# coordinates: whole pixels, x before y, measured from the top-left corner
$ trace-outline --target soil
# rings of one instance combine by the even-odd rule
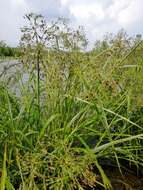
[[[134,169],[131,170],[130,168],[126,169],[122,169],[122,175],[120,172],[118,168],[113,166],[103,166],[104,171],[107,176],[109,179],[112,185],[112,190],[143,190],[143,175],[139,174],[139,171],[138,174],[134,171]],[[84,189],[87,190],[104,190],[105,188],[96,184],[97,185],[92,186],[92,187],[86,184],[86,186],[84,183]],[[98,181],[102,183],[101,175],[97,174],[97,169],[95,166],[94,169],[92,172],[96,173],[96,177],[97,181]]]
[[[128,171],[126,170],[122,171],[122,175],[119,171],[119,169],[115,168],[111,168],[109,167],[108,169],[108,167],[104,169],[104,171],[110,180],[113,187],[113,190],[143,190],[143,177],[141,176],[137,176],[134,171],[128,170]],[[102,189],[104,188],[101,188],[98,190]]]

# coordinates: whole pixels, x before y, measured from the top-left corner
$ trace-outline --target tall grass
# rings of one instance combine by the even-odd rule
[[[33,190],[39,189],[68,190],[85,189],[88,187],[96,189],[96,184],[107,189],[112,189],[111,182],[104,171],[103,162],[108,161],[111,165],[115,165],[122,174],[122,164],[124,160],[131,164],[136,166],[137,169],[142,167],[143,160],[142,151],[143,138],[142,119],[142,103],[138,104],[142,90],[141,86],[142,82],[141,72],[142,68],[142,56],[138,57],[137,65],[140,69],[132,68],[124,68],[123,66],[129,64],[133,56],[136,60],[136,56],[130,53],[125,59],[113,54],[106,55],[108,49],[98,56],[93,53],[84,53],[77,50],[67,52],[58,50],[50,51],[46,51],[42,49],[41,59],[38,60],[40,68],[40,74],[38,70],[38,86],[35,68],[30,63],[35,63],[37,50],[35,50],[35,58],[27,57],[29,54],[23,56],[23,63],[29,63],[29,65],[24,65],[24,67],[29,74],[29,78],[25,83],[21,83],[19,75],[17,75],[20,95],[18,97],[12,91],[8,84],[2,81],[0,85],[0,102],[1,106],[0,111],[0,159],[1,179],[0,186],[2,190],[6,189]],[[98,172],[101,177],[102,181],[98,179]],[[98,169],[93,171],[94,166]],[[33,56],[33,49],[30,55]]]

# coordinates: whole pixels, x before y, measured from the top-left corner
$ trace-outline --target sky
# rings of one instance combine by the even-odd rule
[[[97,40],[102,38],[107,32],[117,33],[122,28],[130,35],[143,34],[143,9],[142,11],[143,4],[143,0],[0,0],[0,40],[5,40],[9,45],[14,46],[18,45],[20,37],[20,27],[24,26],[24,21],[23,16],[27,13],[33,12],[42,14],[48,20],[56,19],[56,18],[61,17],[70,18],[71,24],[75,27],[80,25],[84,26],[86,34],[88,39],[91,43]]]

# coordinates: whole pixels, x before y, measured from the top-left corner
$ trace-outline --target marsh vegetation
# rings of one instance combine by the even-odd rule
[[[53,22],[49,23],[40,15],[30,14],[25,17],[27,21],[27,25],[21,29],[22,35],[20,46],[20,55],[19,60],[21,64],[20,69],[14,69],[14,74],[10,74],[8,67],[1,76],[0,89],[0,190],[12,190],[16,189],[21,190],[69,190],[98,189],[134,189],[138,190],[142,188],[141,176],[143,173],[143,75],[143,45],[141,37],[131,38],[122,30],[116,35],[108,35],[101,41],[96,42],[94,48],[90,51],[86,50],[88,42],[85,36],[83,28],[72,29],[66,19],[59,19]],[[26,79],[23,83],[23,76],[28,73]],[[18,93],[12,89],[16,86]]]

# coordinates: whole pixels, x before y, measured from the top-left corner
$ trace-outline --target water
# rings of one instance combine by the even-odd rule
[[[8,60],[10,61],[1,60],[0,63],[0,81],[2,82],[6,82],[6,83],[12,90],[13,91],[15,92],[18,97],[20,93],[19,89],[19,85],[23,84],[21,83],[26,83],[29,79],[29,74],[25,72],[24,73],[24,69],[22,65],[19,60]]]
[[[9,77],[15,73],[15,72],[20,71],[20,70],[22,66],[20,63],[21,62],[17,60],[13,60],[7,61],[1,60],[0,63],[0,78],[2,78]]]

